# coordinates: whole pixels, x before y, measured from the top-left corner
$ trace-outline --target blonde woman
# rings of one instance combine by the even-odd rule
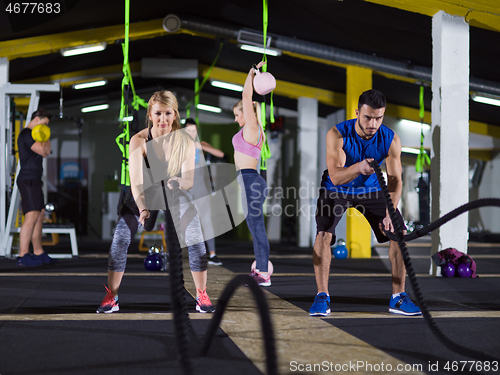
[[[179,203],[181,217],[191,207],[189,190],[193,184],[195,146],[191,137],[181,129],[177,100],[170,91],[158,91],[153,94],[149,101],[146,119],[148,126],[131,138],[129,145],[129,164],[131,187],[124,201],[113,237],[108,260],[108,284],[106,296],[97,310],[98,313],[111,313],[119,310],[118,299],[118,290],[124,274],[129,246],[139,226],[145,226],[148,220],[155,220],[154,216],[158,209],[165,209],[163,189],[167,187],[172,190],[171,181],[177,181],[182,192]],[[203,313],[216,311],[206,292],[207,274],[207,257],[201,229],[199,217],[196,215],[184,226],[182,235],[183,241],[188,247],[190,268],[196,288],[196,310]]]
[[[234,148],[234,158],[238,175],[238,181],[244,192],[243,197],[243,206],[247,224],[253,239],[253,244],[256,261],[256,267],[251,274],[260,286],[271,286],[271,280],[268,267],[270,247],[266,232],[263,213],[263,204],[267,194],[267,185],[265,180],[257,171],[257,165],[265,139],[265,135],[261,123],[260,105],[252,101],[253,91],[253,79],[256,71],[252,67],[247,76],[242,94],[242,99],[233,108],[235,120],[242,129],[233,137],[232,141]],[[256,67],[261,68],[265,62],[260,62]]]

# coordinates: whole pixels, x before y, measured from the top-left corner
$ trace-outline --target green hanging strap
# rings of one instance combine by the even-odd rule
[[[187,114],[191,113],[190,112],[190,109],[193,104],[193,100],[195,103],[195,110],[197,111],[196,105],[198,104],[199,100],[199,95],[204,85],[208,79],[212,70],[216,63],[219,57],[224,44],[225,43],[221,42],[219,48],[219,50],[213,62],[209,68],[199,87],[197,87],[198,85],[198,79],[195,80],[195,91],[194,95],[187,104],[186,107]]]
[[[199,124],[199,118],[198,120],[199,115],[199,111],[198,107],[200,95],[200,84],[198,76],[195,80],[195,92],[196,94],[194,98],[194,102],[195,118],[197,124]],[[211,67],[208,73],[207,71],[207,77],[211,70]],[[204,84],[204,82],[201,83]]]
[[[420,106],[419,114],[421,122],[421,135],[419,155],[417,157],[416,163],[415,167],[417,172],[422,173],[424,168],[426,164],[430,167],[431,161],[427,153],[424,148],[424,139],[423,128],[425,111],[424,104],[424,88],[422,85],[420,88],[419,102]]]
[[[261,153],[260,169],[267,170],[267,159],[271,158],[271,153],[268,142],[267,136],[262,148]],[[264,52],[267,47],[267,38],[268,16],[268,5],[267,0],[263,0],[263,36]],[[261,102],[261,120],[264,133],[266,129],[266,106],[265,102]],[[273,92],[271,92],[270,101],[270,121],[274,122]],[[263,55],[262,61],[266,62],[262,67],[262,71],[265,72],[267,71],[267,58],[265,51]]]
[[[131,105],[137,112],[140,106],[147,108],[149,104],[136,95],[134,84],[133,84],[129,61],[129,29],[130,7],[130,0],[125,0],[125,36],[124,43],[122,43],[122,49],[124,58],[122,72],[123,70],[122,88],[120,112],[120,121],[123,125],[123,132],[115,140],[122,154],[121,178],[120,183],[126,186],[130,186],[129,169],[128,163],[129,155],[129,151],[130,133],[128,117],[129,117],[128,104],[126,98],[126,94],[128,97],[127,88],[130,87],[133,94],[133,99]]]
[[[129,44],[129,23],[130,7],[129,0],[125,0],[125,40],[122,46],[124,58],[123,67],[122,92],[121,96],[120,119],[122,121],[124,128],[122,133],[116,138],[116,142],[122,154],[121,177],[120,183],[123,185],[130,186],[130,180],[128,170],[129,142],[130,140],[129,124],[128,120],[124,120],[128,117],[128,108],[125,97],[126,93],[126,87],[130,85],[130,80],[128,56]]]

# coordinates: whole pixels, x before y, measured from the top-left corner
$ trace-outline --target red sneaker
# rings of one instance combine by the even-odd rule
[[[213,313],[215,310],[215,306],[213,306],[206,292],[206,289],[204,290],[197,289],[198,296],[196,300],[196,310],[201,313]]]
[[[115,299],[115,298],[111,291],[105,286],[106,290],[106,295],[98,308],[96,312],[99,313],[111,313],[119,311],[119,308],[118,299]]]

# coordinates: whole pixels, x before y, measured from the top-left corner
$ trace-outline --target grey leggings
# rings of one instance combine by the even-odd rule
[[[125,272],[128,250],[140,224],[139,217],[134,215],[131,211],[125,208],[120,215],[113,237],[108,259],[108,269],[117,272]],[[201,272],[207,270],[207,256],[199,217],[197,214],[193,219],[183,225],[184,230],[184,237],[188,250],[190,270],[194,272]],[[180,200],[180,212],[182,218],[191,204],[188,197],[181,195]]]

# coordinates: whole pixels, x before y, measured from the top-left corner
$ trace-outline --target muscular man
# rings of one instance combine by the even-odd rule
[[[325,316],[330,314],[330,298],[328,288],[331,257],[331,246],[335,241],[335,228],[348,207],[354,207],[363,214],[370,224],[379,243],[390,240],[381,231],[395,231],[385,204],[383,196],[375,174],[369,163],[374,160],[380,165],[385,159],[389,192],[396,208],[401,197],[402,188],[401,143],[399,137],[382,123],[386,107],[386,97],[378,90],[369,90],[360,95],[356,114],[356,118],[342,122],[329,130],[326,140],[327,150],[327,169],[323,176],[316,212],[317,234],[314,245],[313,260],[318,293],[310,310],[310,316]],[[389,312],[404,315],[421,315],[420,309],[413,303],[405,292],[406,270],[397,241],[390,241],[389,256],[392,267],[392,294],[389,304]],[[400,227],[404,229],[404,223],[399,211]]]

